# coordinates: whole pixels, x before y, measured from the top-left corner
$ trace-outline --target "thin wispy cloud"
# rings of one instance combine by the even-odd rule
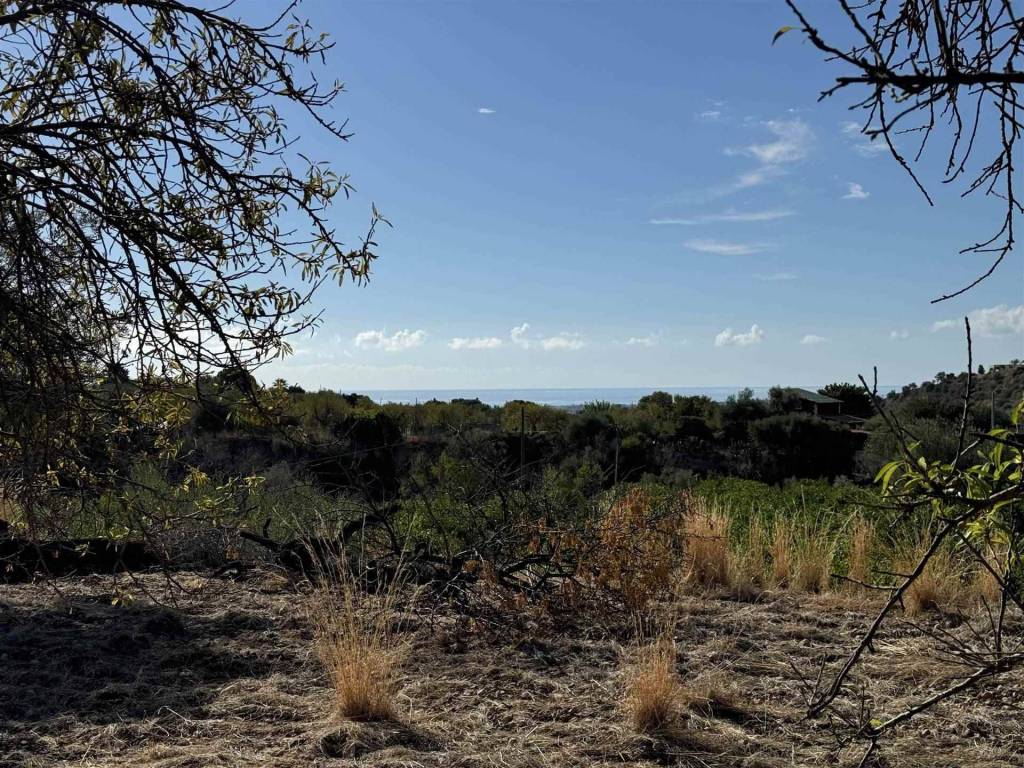
[[[789,281],[798,279],[798,275],[791,272],[773,272],[775,273],[755,274],[754,278],[761,281],[771,282],[778,281]]]
[[[739,256],[750,255],[762,252],[768,249],[768,245],[757,243],[744,243],[723,241],[712,239],[698,239],[687,240],[683,245],[688,249],[702,253],[724,256]]]
[[[860,200],[867,199],[871,194],[865,190],[861,184],[853,182],[847,182],[847,193],[843,195],[843,199],[852,200]]]
[[[649,223],[656,225],[697,225],[705,223],[744,223],[772,221],[792,216],[794,212],[789,210],[736,211],[731,209],[723,212],[701,214],[693,217],[679,218],[670,217],[651,219]]]
[[[722,112],[719,110],[705,110],[697,114],[698,119],[707,122],[714,122],[719,120],[722,116]]]
[[[1012,307],[1005,304],[976,310],[968,313],[972,331],[980,336],[991,337],[1014,335],[1024,337],[1024,304]],[[963,327],[963,320],[942,320],[933,324],[932,328],[933,332]]]
[[[361,332],[354,339],[355,346],[360,349],[379,349],[389,352],[397,352],[421,346],[426,338],[426,332],[422,330],[412,331],[405,329],[388,336],[384,330],[369,330]]]
[[[855,122],[847,121],[842,124],[841,132],[856,152],[864,157],[871,157],[888,152],[888,146],[884,140],[871,138],[863,134],[861,125]]]
[[[906,329],[899,329],[897,330],[892,330],[890,333],[890,340],[904,340],[910,337],[910,332]]]
[[[653,334],[641,337],[630,337],[625,343],[630,346],[651,347],[658,345],[659,341],[658,337]]]
[[[754,157],[766,166],[776,166],[800,161],[806,157],[814,138],[813,132],[808,124],[798,118],[791,120],[774,120],[766,121],[762,124],[775,137],[773,141],[748,145],[744,148],[727,150],[731,154],[744,154]]]
[[[574,351],[585,347],[585,342],[579,334],[562,333],[557,335],[541,339],[539,343],[541,347],[544,351]]]
[[[487,350],[496,349],[502,347],[504,343],[502,339],[495,337],[454,337],[448,344],[449,348],[456,350]]]
[[[715,336],[714,343],[715,347],[736,346],[745,347],[761,343],[765,336],[764,332],[757,324],[753,324],[749,332],[743,333],[735,333],[731,328],[727,328]]]
[[[481,107],[477,109],[477,113],[483,115],[491,115],[496,114],[496,110],[491,108],[485,107]]]
[[[816,345],[825,343],[829,340],[826,337],[815,334],[807,334],[800,340],[800,344],[805,345]]]

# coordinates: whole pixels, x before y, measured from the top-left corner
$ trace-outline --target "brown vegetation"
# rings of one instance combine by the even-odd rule
[[[355,720],[389,720],[395,718],[394,697],[398,687],[401,665],[406,649],[393,624],[397,591],[396,581],[383,596],[368,594],[358,589],[352,578],[342,578],[341,583],[317,586],[309,603],[309,615],[316,634],[317,652],[327,672],[335,693],[335,709],[343,717]]]
[[[633,728],[642,733],[659,733],[676,729],[680,724],[683,691],[676,670],[676,645],[672,632],[664,634],[649,645],[639,650],[635,661],[626,673],[626,690],[624,705],[627,716]]]
[[[599,627],[572,614],[512,619],[501,633],[478,632],[473,621],[423,593],[395,607],[396,635],[410,650],[398,672],[397,721],[359,722],[336,719],[338,695],[331,679],[311,656],[312,627],[306,617],[319,599],[276,575],[256,570],[237,580],[178,573],[186,592],[170,593],[163,575],[142,576],[130,589],[137,599],[125,608],[110,605],[110,577],[58,580],[59,594],[30,585],[0,586],[0,652],[6,656],[0,683],[0,765],[26,767],[84,765],[92,768],[272,765],[283,768],[530,766],[753,766],[779,768],[856,765],[862,750],[840,749],[823,722],[805,719],[802,674],[814,675],[823,657],[837,664],[876,608],[824,596],[776,592],[742,605],[717,595],[680,597],[675,607],[674,663],[683,728],[657,734],[637,734],[621,707],[623,645],[635,630],[628,614]],[[964,707],[958,698],[898,730],[879,756],[902,768],[965,764],[1005,768],[1024,764],[1024,723],[1018,715],[1024,682],[1020,678]],[[886,633],[868,659],[862,677],[881,711],[895,711],[962,674],[954,659],[927,655],[933,639],[904,625]],[[1015,617],[1006,641],[1018,642],[1024,627]],[[960,624],[945,630],[967,638],[971,628]]]
[[[967,580],[964,566],[948,547],[942,547],[932,556],[919,576],[911,583],[904,596],[905,614],[910,618],[929,611],[950,612],[967,607],[971,601],[971,585]],[[929,541],[926,537],[900,546],[894,555],[895,571],[899,574],[909,574],[927,550]]]

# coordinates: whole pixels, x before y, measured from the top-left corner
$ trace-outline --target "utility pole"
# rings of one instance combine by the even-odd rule
[[[614,465],[613,484],[618,485],[619,465],[620,434],[616,432],[615,442]]]
[[[520,477],[522,482],[525,482],[525,462],[526,453],[525,430],[525,405],[521,405],[521,418],[520,441]]]

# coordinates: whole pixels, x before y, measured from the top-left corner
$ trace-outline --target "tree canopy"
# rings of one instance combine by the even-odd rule
[[[223,369],[249,371],[288,349],[287,339],[318,322],[310,298],[324,280],[365,282],[374,256],[373,230],[381,220],[374,208],[362,238],[343,245],[330,214],[333,200],[352,191],[348,178],[301,151],[284,118],[308,120],[339,142],[349,138],[344,122],[334,122],[328,112],[343,88],[341,82],[321,83],[315,74],[333,44],[292,14],[294,2],[259,25],[238,19],[232,3],[212,10],[171,0],[42,0],[0,4],[0,392],[3,396],[3,450],[22,465],[22,481],[54,465],[68,453],[68,437],[101,410],[108,412],[124,404],[124,393],[182,385]],[[30,441],[42,452],[26,464]]]

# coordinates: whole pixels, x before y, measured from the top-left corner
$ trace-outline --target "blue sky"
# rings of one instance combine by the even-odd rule
[[[931,307],[928,299],[968,282],[982,266],[979,257],[957,255],[958,249],[989,233],[1001,212],[996,201],[958,199],[960,189],[940,188],[941,154],[926,155],[921,170],[938,203],[931,209],[892,159],[850,129],[849,97],[817,103],[834,70],[793,32],[771,47],[772,33],[791,20],[782,0],[691,2],[356,1],[305,0],[299,11],[338,43],[322,75],[347,82],[334,116],[348,119],[355,135],[347,145],[334,145],[296,116],[291,123],[309,151],[350,175],[358,194],[335,210],[339,231],[355,242],[374,202],[395,226],[380,233],[379,257],[369,286],[326,286],[319,297],[324,323],[312,338],[295,339],[296,355],[265,370],[264,375],[331,389],[761,385],[851,380],[878,364],[881,381],[901,384],[964,366],[963,333],[948,322],[973,312],[976,360],[986,364],[1024,356],[1024,286],[1021,255],[1015,253],[993,279],[959,299]],[[806,3],[823,30],[834,28],[828,2]],[[259,5],[247,0],[235,8],[246,16]]]

